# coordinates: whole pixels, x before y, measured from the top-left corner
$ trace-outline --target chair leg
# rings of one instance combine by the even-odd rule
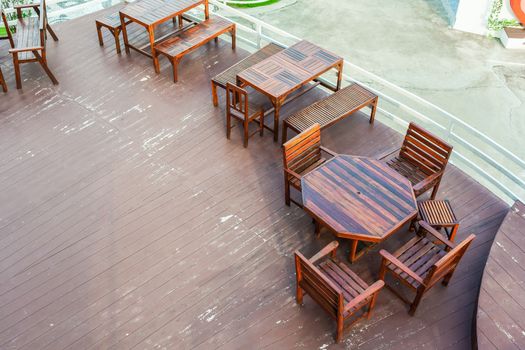
[[[321,225],[320,224],[316,219],[314,223],[315,226],[315,230],[316,238],[320,238],[321,229]]]
[[[173,76],[174,83],[177,83],[178,81],[178,66],[179,60],[176,58],[175,58],[172,60]]]
[[[285,172],[284,176],[285,186],[284,184],[285,192],[285,204],[288,206],[290,206],[291,203],[290,198],[290,184],[288,180],[287,174]]]
[[[416,296],[410,307],[409,314],[412,316],[414,316],[416,310],[423,296],[425,290],[422,288],[418,288]]]
[[[52,37],[54,41],[59,41],[58,37],[57,36],[54,31],[48,23],[46,26],[46,28],[47,30]]]
[[[439,182],[434,186],[430,199],[433,200],[434,200],[437,194],[440,184],[440,182]]]
[[[296,300],[297,304],[302,305],[303,303],[303,299],[304,293],[302,289],[297,282],[296,291]]]
[[[455,269],[453,270],[446,275],[445,276],[442,282],[443,287],[444,286],[448,286],[449,283],[454,273]]]
[[[234,26],[231,32],[232,48],[234,51],[236,47],[236,31]]]
[[[386,261],[383,257],[382,260],[381,265],[378,278],[381,280],[385,281],[386,269]]]
[[[245,118],[245,121],[243,121],[243,137],[244,143],[243,141],[244,148],[247,148],[248,144],[249,132],[249,127],[248,122]]]
[[[35,56],[40,63],[46,73],[54,85],[58,85],[58,81],[57,80],[47,65],[46,59],[41,56],[40,55],[37,51],[33,51],[34,56]]]
[[[20,72],[20,66],[18,56],[18,52],[13,52],[13,64],[15,73],[16,87],[17,89],[21,89],[22,87]]]
[[[337,322],[337,327],[336,340],[335,338],[336,343],[340,343],[341,339],[342,341],[343,331],[343,324],[344,324],[342,315],[338,315]]]
[[[213,81],[211,81],[212,95],[212,101],[214,106],[217,107],[218,105],[217,84]]]
[[[229,112],[227,112],[226,123],[226,128],[227,130],[226,135],[228,140],[230,139],[231,131],[231,117]]]
[[[96,23],[97,35],[98,35],[99,45],[102,46],[104,45],[103,38],[101,30],[101,25],[98,23]]]
[[[373,309],[375,305],[376,300],[378,293],[375,293],[372,297],[372,298],[368,307],[367,315],[367,319],[370,319],[372,312]]]
[[[287,125],[285,121],[283,121],[282,134],[282,146],[287,140]]]

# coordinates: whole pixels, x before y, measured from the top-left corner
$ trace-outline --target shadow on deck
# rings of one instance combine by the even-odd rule
[[[309,256],[334,238],[326,232],[316,241],[310,219],[300,208],[284,206],[281,151],[268,132],[263,138],[253,137],[247,150],[242,147],[240,128],[234,130],[231,141],[226,140],[224,110],[211,106],[210,78],[247,54],[240,49],[233,53],[227,42],[212,43],[184,58],[179,69],[179,84],[173,84],[169,62],[163,59],[161,75],[156,75],[148,58],[136,54],[117,56],[109,39],[105,48],[98,46],[93,15],[55,26],[61,42],[48,42],[49,62],[61,85],[54,87],[37,64],[23,66],[24,89],[20,93],[14,87],[10,58],[2,45],[2,67],[10,88],[9,94],[0,97],[0,194],[0,348],[41,349],[138,348],[324,348],[333,343],[334,323],[308,296],[302,309],[295,304],[293,252],[297,248]],[[340,347],[367,349],[390,348],[469,348],[471,325],[483,269],[494,235],[509,207],[456,168],[449,166],[438,197],[451,199],[461,224],[457,240],[472,232],[478,235],[448,287],[436,287],[425,297],[415,317],[409,317],[406,306],[385,288],[380,294],[372,319],[358,323],[349,331]],[[374,156],[400,143],[402,136],[378,122],[371,127],[366,116],[358,114],[323,132],[325,145],[341,153]],[[376,279],[380,261],[378,249],[395,249],[413,235],[405,230],[397,233],[354,265],[355,270],[369,283]],[[283,116],[320,98],[322,91],[311,91],[283,109]],[[346,257],[347,242],[341,242],[340,255]]]

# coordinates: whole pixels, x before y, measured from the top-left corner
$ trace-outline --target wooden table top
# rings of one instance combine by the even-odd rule
[[[265,94],[276,99],[286,95],[312,80],[325,72],[343,62],[342,58],[318,46],[307,41],[303,40],[278,53],[273,55],[238,74],[238,79]]]
[[[145,25],[153,25],[164,22],[166,20],[183,13],[199,5],[204,4],[205,0],[140,0],[127,5],[119,11],[123,14],[135,22]]]
[[[323,165],[302,177],[302,191],[303,203],[306,210],[334,232],[339,237],[375,242],[381,241],[411,219],[417,214],[417,203],[410,182],[405,178],[380,161],[374,159],[344,155],[339,155],[328,161]]]

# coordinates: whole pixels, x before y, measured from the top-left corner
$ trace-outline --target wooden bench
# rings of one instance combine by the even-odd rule
[[[212,89],[213,105],[218,106],[217,86],[225,89],[228,83],[235,85],[237,84],[237,74],[271,56],[283,50],[285,48],[273,43],[271,43],[230,67],[221,73],[215,76],[211,81]]]
[[[283,121],[283,126],[282,143],[287,142],[287,129],[289,128],[299,133],[307,129],[316,123],[320,124],[321,129],[325,128],[343,119],[364,107],[371,106],[370,124],[374,122],[375,113],[377,108],[378,96],[374,94],[358,84],[354,83],[309,106],[292,115]]]
[[[486,349],[515,349],[522,348],[525,343],[525,286],[525,276],[523,264],[525,260],[525,204],[517,200],[505,217],[494,238],[484,270],[479,291],[475,327],[472,333],[473,339],[473,348]]]
[[[117,55],[121,53],[120,39],[120,35],[122,28],[119,12],[115,12],[108,15],[102,18],[95,20],[98,38],[100,46],[104,46],[104,42],[102,32],[102,28],[106,28],[110,32],[114,38]],[[126,21],[128,38],[132,41],[135,36],[139,36],[141,34],[147,34],[142,26],[138,26],[128,25],[132,21]],[[179,27],[182,26],[182,17],[179,17]],[[173,23],[176,24],[176,18],[173,18]]]
[[[47,23],[47,15],[46,11],[45,0],[41,0],[39,3],[19,5],[15,6],[17,13],[18,21],[16,27],[16,42],[14,39],[8,24],[7,18],[2,8],[1,13],[2,17],[11,46],[10,52],[13,56],[13,60],[17,89],[21,89],[20,63],[39,62],[55,86],[58,82],[50,70],[47,65],[46,50],[46,30],[50,33],[54,40],[58,42],[58,39],[53,31]],[[25,8],[32,8],[39,17],[22,17],[22,10]]]
[[[178,65],[183,56],[190,53],[214,39],[227,32],[231,33],[232,39],[232,49],[235,49],[236,41],[236,37],[235,32],[236,28],[235,24],[219,17],[211,17],[211,18],[199,23],[176,36],[161,42],[155,45],[155,54],[153,59],[157,61],[159,55],[164,55],[170,60],[173,67],[173,74],[174,82],[178,82]]]

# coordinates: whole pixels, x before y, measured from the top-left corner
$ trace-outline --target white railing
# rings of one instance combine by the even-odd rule
[[[416,121],[455,146],[451,161],[460,168],[509,203],[517,199],[525,200],[525,163],[523,159],[489,137],[438,106],[346,60],[344,78],[347,83],[356,82],[366,87],[380,96],[377,118],[402,133],[410,121]],[[302,39],[228,6],[222,2],[233,2],[229,0],[209,0],[212,13],[226,18],[237,23],[237,34],[239,41],[245,43],[248,50],[256,50],[270,41],[283,46],[288,46]],[[49,18],[67,15],[73,17],[100,9],[102,0],[94,0],[63,9],[55,7],[59,0],[47,0],[50,5]],[[197,18],[202,15],[202,11],[193,11]],[[112,0],[113,5],[122,0]]]

